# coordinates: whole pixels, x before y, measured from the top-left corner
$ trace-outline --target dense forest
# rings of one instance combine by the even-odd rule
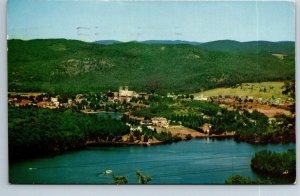
[[[93,140],[97,139],[110,140],[114,138],[117,138],[129,132],[129,127],[124,124],[123,122],[111,119],[99,118],[95,116],[83,114],[70,110],[64,110],[66,111],[44,109],[32,108],[23,108],[21,109],[9,107],[8,113],[9,115],[8,121],[9,139],[9,155],[12,160],[37,156],[77,149],[84,146],[87,140]]]
[[[181,44],[153,44],[133,42],[123,43],[116,43],[108,45],[61,39],[43,39],[27,41],[17,40],[8,40],[8,91],[38,91],[59,93],[68,92],[95,92],[115,90],[120,86],[127,85],[132,89],[137,91],[176,92],[187,93],[198,92],[202,89],[209,89],[217,87],[229,87],[242,82],[281,81],[295,77],[295,54],[293,42],[259,42],[243,43],[231,41],[225,41],[211,42],[199,45]],[[274,56],[273,53],[278,53],[283,57]]]
[[[265,150],[261,151],[255,153],[251,160],[251,167],[255,172],[259,174],[261,178],[256,179],[254,180],[246,176],[234,175],[230,176],[225,180],[225,184],[275,184],[279,183],[275,181],[273,177],[282,178],[290,183],[294,183],[296,176],[296,155],[295,150],[289,150],[286,152],[273,152]]]
[[[268,151],[262,151],[255,153],[255,154],[251,161],[251,166],[253,170],[261,174],[269,175],[274,176],[288,177],[293,178],[293,182],[295,180],[296,172],[296,155],[295,150],[289,150],[286,152],[279,153]]]

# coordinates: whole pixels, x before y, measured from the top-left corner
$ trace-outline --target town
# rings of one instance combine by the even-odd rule
[[[160,96],[154,93],[140,92],[129,90],[128,86],[120,86],[118,91],[103,93],[77,94],[75,95],[56,95],[38,92],[31,92],[27,93],[21,92],[8,92],[8,105],[15,107],[33,107],[53,109],[66,108],[72,108],[77,109],[84,113],[97,113],[102,111],[119,112],[128,112],[140,109],[149,106],[149,97]],[[196,101],[201,101],[211,103],[224,104],[232,109],[239,110],[251,109],[256,110],[270,117],[274,116],[275,114],[287,112],[294,103],[293,99],[289,99],[283,100],[280,98],[273,97],[269,99],[257,98],[250,96],[231,96],[227,95],[211,96],[204,96],[202,92],[199,96],[181,94],[167,93],[167,95],[160,97],[175,100]],[[275,110],[271,116],[267,110]]]
[[[281,114],[287,115],[293,103],[292,100],[285,100],[277,99],[273,97],[267,101],[260,98],[254,98],[250,96],[223,96],[225,95],[207,97],[203,95],[203,92],[198,96],[190,94],[180,94],[168,93],[164,96],[153,93],[130,91],[128,86],[120,86],[118,91],[111,91],[104,93],[97,93],[69,95],[58,95],[42,93],[24,93],[10,92],[8,95],[8,105],[14,107],[60,109],[73,109],[82,113],[89,114],[94,114],[100,117],[124,120],[130,128],[130,134],[124,135],[120,141],[125,142],[139,144],[152,144],[161,143],[161,141],[151,138],[144,137],[142,133],[144,129],[157,133],[171,133],[175,140],[184,140],[193,138],[214,137],[230,137],[234,136],[235,132],[231,130],[226,130],[219,133],[218,132],[212,122],[212,116],[198,111],[197,107],[192,109],[188,104],[199,104],[204,103],[218,105],[226,111],[257,111],[269,117],[269,123],[276,119],[274,117]],[[155,112],[148,114],[154,104],[160,102],[166,102],[170,103],[169,108],[173,108],[172,115],[167,115],[163,113]],[[178,105],[183,104],[184,110],[189,110],[186,113],[179,110]],[[181,116],[194,116],[195,119],[185,119]],[[192,124],[185,122],[191,120]]]

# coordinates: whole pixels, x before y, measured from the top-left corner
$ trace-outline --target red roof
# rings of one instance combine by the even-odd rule
[[[29,104],[31,102],[28,100],[24,99],[23,98],[19,104],[21,105],[25,105],[24,106]]]
[[[41,101],[43,102],[38,102],[37,105],[38,107],[42,107],[47,105],[48,103],[49,102]]]

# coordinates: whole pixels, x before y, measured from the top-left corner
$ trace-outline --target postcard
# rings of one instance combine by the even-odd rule
[[[14,184],[145,184],[174,185],[193,184],[294,184],[296,176],[295,95],[295,4],[288,1],[122,1],[82,0],[9,0],[7,4],[8,86],[9,183]]]

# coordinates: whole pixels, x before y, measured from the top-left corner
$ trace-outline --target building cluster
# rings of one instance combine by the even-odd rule
[[[8,104],[15,107],[36,107],[43,108],[56,109],[62,107],[69,108],[74,106],[75,104],[75,102],[71,99],[69,99],[67,103],[61,103],[58,96],[54,97],[50,97],[39,95],[37,96],[33,95],[29,97],[23,96],[22,95],[17,97],[12,97],[8,98]]]
[[[84,94],[77,94],[74,99],[69,98],[64,100],[63,102],[59,99],[60,97],[59,95],[52,97],[48,96],[44,93],[9,93],[8,104],[12,106],[19,107],[36,107],[53,109],[62,108],[69,108],[79,106],[77,105],[82,104],[83,109],[88,109],[89,101]],[[106,96],[108,102],[119,103],[127,103],[131,102],[134,98],[148,100],[150,94],[142,92],[137,93],[137,92],[129,90],[127,86],[121,86],[117,92],[108,92]]]
[[[120,90],[116,92],[112,92],[108,93],[108,100],[112,102],[124,102],[129,103],[134,98],[142,98],[146,100],[150,97],[149,96],[147,93],[142,92],[138,93],[134,91],[130,91],[128,88],[128,86],[120,86],[119,89]]]
[[[273,97],[269,99],[258,98],[254,98],[251,96],[242,96],[238,97],[234,96],[219,96],[217,97],[210,97],[206,100],[209,102],[220,103],[230,104],[237,103],[248,103],[246,102],[256,103],[264,105],[270,105],[281,106],[289,104],[290,101],[286,100],[282,100],[281,98],[277,98]]]
[[[131,131],[137,131],[142,132],[142,127],[147,127],[149,129],[154,130],[155,125],[157,127],[165,128],[169,127],[169,120],[165,119],[167,118],[159,117],[155,117],[148,120],[141,120],[139,124],[140,125],[134,125],[128,124],[128,127],[129,125]]]

